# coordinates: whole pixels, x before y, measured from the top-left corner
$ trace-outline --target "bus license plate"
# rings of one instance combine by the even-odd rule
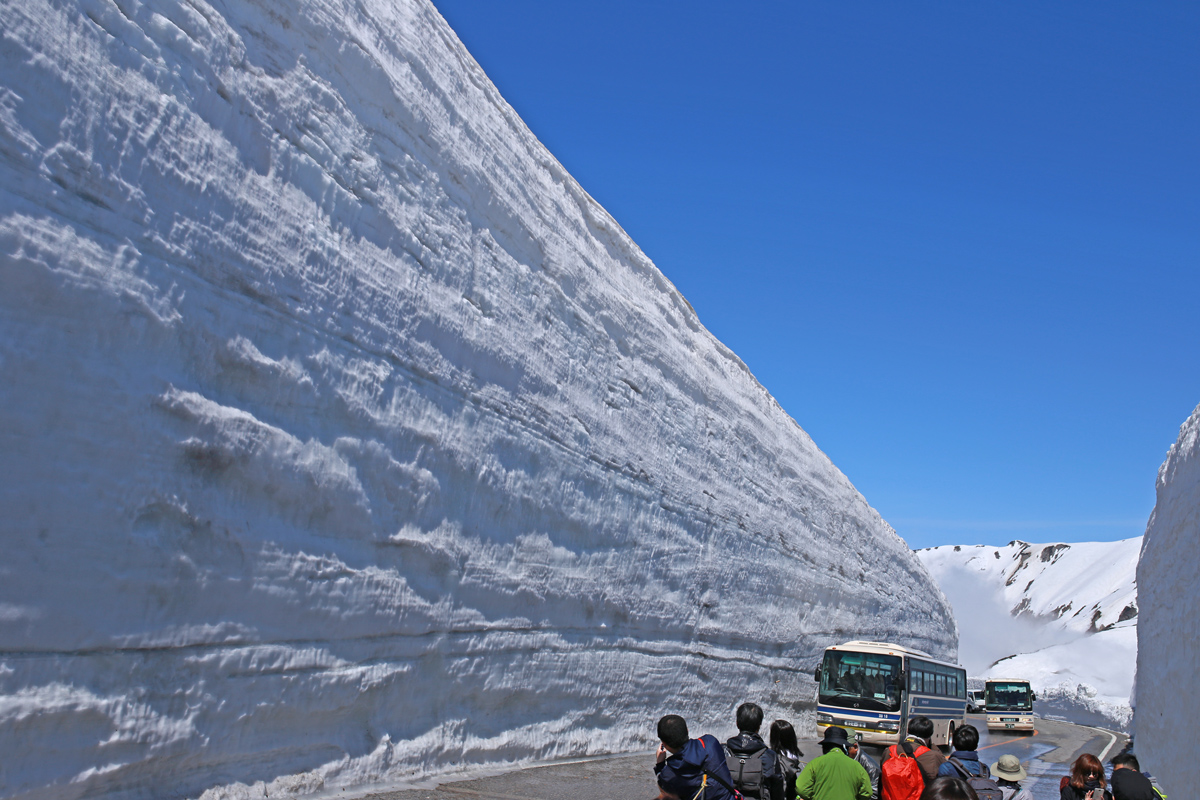
[[[1014,727],[1014,723],[1006,723],[1005,726],[1006,729],[1012,728]]]

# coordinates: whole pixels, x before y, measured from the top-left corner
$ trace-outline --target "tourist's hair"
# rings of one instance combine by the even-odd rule
[[[1085,753],[1076,759],[1071,768],[1070,785],[1081,790],[1085,788],[1087,773],[1099,773],[1099,783],[1102,788],[1107,786],[1104,774],[1104,767],[1097,757],[1091,754]]]
[[[673,748],[681,748],[688,743],[689,737],[687,723],[681,716],[670,714],[660,718],[657,727],[658,738],[666,745]]]
[[[1139,762],[1136,756],[1131,752],[1123,752],[1112,758],[1110,762],[1114,767],[1119,766],[1131,768],[1136,771],[1141,771]]]
[[[919,800],[979,800],[975,790],[965,781],[959,778],[941,776],[927,784]]]
[[[763,718],[763,711],[760,706],[752,702],[746,702],[739,706],[736,712],[736,720],[739,731],[743,731],[756,733],[760,730]]]
[[[972,751],[976,750],[979,740],[978,730],[972,725],[966,724],[955,730],[953,737],[953,748],[957,751]]]
[[[914,736],[924,739],[929,739],[933,736],[934,728],[932,721],[927,716],[918,716],[909,720],[908,727],[908,734]]]
[[[798,741],[794,728],[787,720],[777,719],[771,725],[769,737],[770,748],[776,752],[786,752],[799,755]]]

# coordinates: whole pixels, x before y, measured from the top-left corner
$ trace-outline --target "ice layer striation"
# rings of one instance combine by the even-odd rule
[[[733,707],[748,698],[804,725],[814,697],[810,671],[824,645],[851,638],[894,640],[952,658],[958,644],[951,610],[915,556],[734,355],[705,329],[686,300],[532,135],[428,2],[373,0],[25,0],[0,4],[0,527],[0,796],[28,798],[195,796],[214,787],[321,789],[428,775],[472,764],[634,750],[652,742],[654,718],[672,711],[731,732]]]

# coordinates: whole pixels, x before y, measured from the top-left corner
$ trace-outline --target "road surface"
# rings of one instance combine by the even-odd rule
[[[365,800],[560,800],[566,796],[574,800],[610,800],[614,797],[649,800],[659,794],[653,774],[654,752],[618,756],[529,767],[491,776],[445,782],[435,788],[355,794]],[[1125,742],[1126,736],[1049,720],[1038,720],[1036,734],[988,732],[982,715],[968,715],[968,720],[980,730],[980,757],[990,765],[1003,754],[1012,753],[1021,760],[1030,776],[1023,784],[1032,791],[1035,800],[1057,800],[1059,779],[1069,771],[1069,766],[1080,754],[1087,752],[1108,758],[1120,751]],[[800,742],[806,761],[820,753],[815,739],[805,739]],[[733,731],[720,731],[717,738],[724,738]],[[878,751],[868,748],[877,757]]]

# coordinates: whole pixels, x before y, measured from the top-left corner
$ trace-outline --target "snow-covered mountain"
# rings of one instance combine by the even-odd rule
[[[1137,691],[1135,719],[1136,751],[1143,767],[1158,776],[1166,787],[1189,787],[1192,777],[1189,768],[1193,742],[1189,739],[1200,718],[1200,695],[1193,687],[1200,670],[1200,522],[1200,405],[1184,423],[1158,474],[1156,504],[1147,527],[1137,571],[1140,584],[1142,611],[1138,634]]]
[[[522,124],[431,5],[420,0],[30,0],[0,4],[0,534],[0,793],[5,797],[163,797],[260,782],[257,795],[420,776],[466,764],[647,748],[660,713],[683,712],[698,729],[729,730],[735,705],[750,698],[803,725],[814,695],[810,672],[825,644],[851,638],[892,639],[952,658],[957,640],[951,611],[917,558],[729,350],[708,334],[685,299]]]
[[[1038,712],[1083,723],[1127,728],[1131,718],[1130,700],[1137,654],[1138,600],[1136,574],[1141,537],[1114,542],[1032,544],[1015,540],[1001,547],[983,545],[930,547],[916,552],[952,604],[960,630],[959,658],[971,675],[981,677],[1022,677],[1031,681],[1039,695]]]

